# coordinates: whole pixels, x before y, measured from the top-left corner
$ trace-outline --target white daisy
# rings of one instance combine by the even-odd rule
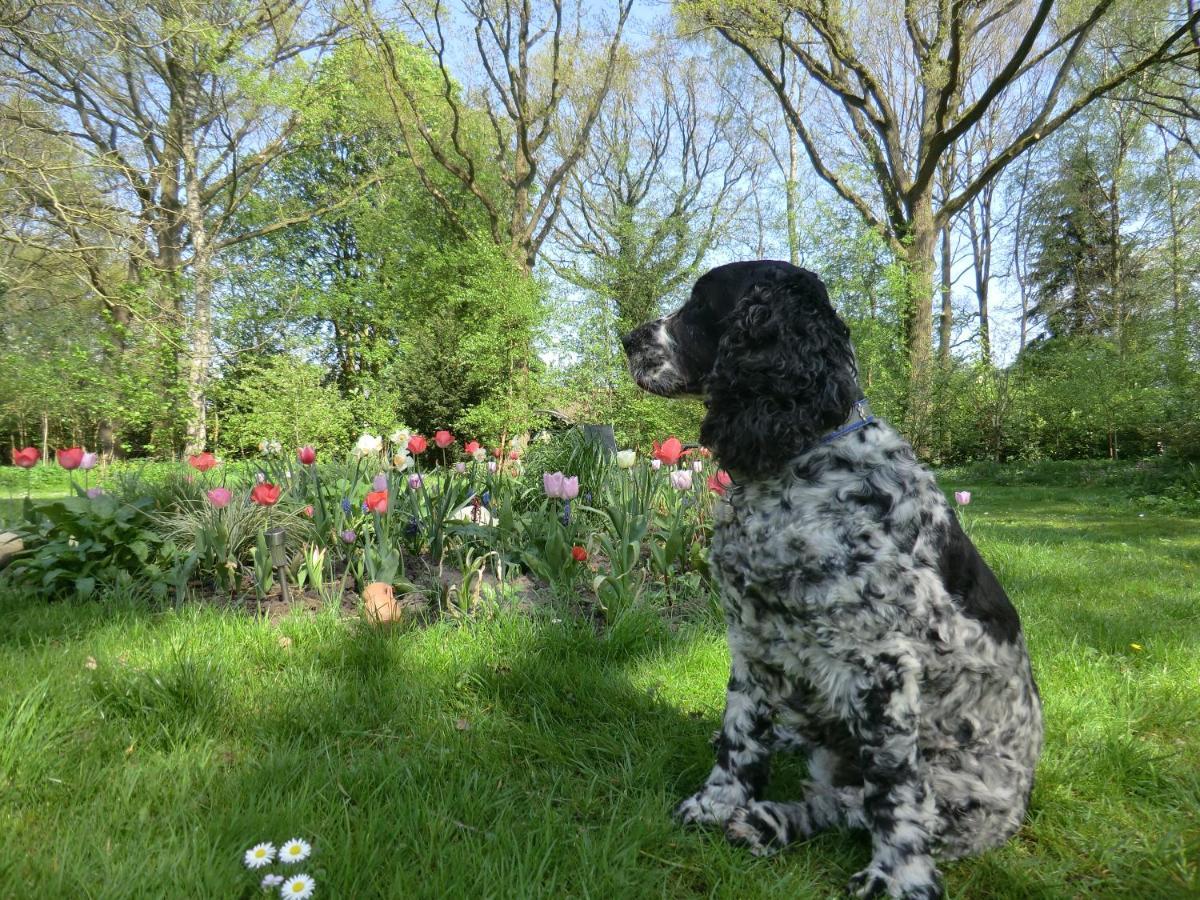
[[[261,887],[264,889],[269,889],[281,885],[284,880],[284,876],[276,874],[266,874],[261,881]]]
[[[280,887],[281,896],[298,900],[306,900],[312,896],[315,890],[315,881],[306,873],[288,877]]]
[[[269,864],[274,860],[276,851],[274,846],[270,842],[265,842],[257,845],[245,852],[244,859],[244,863],[248,868],[255,869]]]
[[[310,844],[300,838],[296,838],[288,841],[281,846],[279,853],[280,862],[291,863],[299,862],[307,858],[311,852],[311,848]]]

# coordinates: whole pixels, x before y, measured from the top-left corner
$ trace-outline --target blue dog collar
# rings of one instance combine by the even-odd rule
[[[860,429],[874,422],[875,418],[870,411],[869,404],[866,398],[862,398],[855,403],[846,422],[836,430],[824,435],[820,440],[821,444],[829,443],[840,437],[844,436]]]

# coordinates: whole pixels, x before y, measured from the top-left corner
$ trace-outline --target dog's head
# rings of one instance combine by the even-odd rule
[[[814,273],[779,261],[736,262],[710,270],[695,283],[689,301],[672,314],[637,328],[622,338],[634,379],[645,390],[663,396],[703,395],[709,409],[701,427],[701,438],[726,468],[748,477],[771,474],[824,433],[843,422],[860,396],[849,332],[832,307],[823,283]]]

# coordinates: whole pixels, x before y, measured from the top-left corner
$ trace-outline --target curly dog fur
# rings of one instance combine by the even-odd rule
[[[716,764],[702,788],[679,804],[675,814],[683,823],[722,825],[729,839],[763,855],[829,826],[868,829],[872,839],[872,860],[847,886],[856,897],[935,898],[944,893],[935,858],[954,859],[1000,845],[1017,831],[1025,815],[1042,742],[1041,707],[1017,613],[958,522],[931,474],[919,464],[907,442],[880,420],[836,436],[861,397],[849,334],[816,275],[785,263],[764,261],[719,266],[698,280],[687,304],[665,319],[646,324],[623,338],[634,377],[643,388],[662,395],[699,394],[708,402],[700,436],[734,478],[726,501],[719,504],[711,556],[727,619],[731,669]],[[807,753],[809,777],[802,798],[788,802],[764,800],[771,753],[782,748]]]

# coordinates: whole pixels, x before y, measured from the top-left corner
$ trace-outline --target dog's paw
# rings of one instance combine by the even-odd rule
[[[871,898],[892,898],[896,900],[941,900],[944,896],[941,878],[931,858],[927,857],[916,857],[891,870],[886,870],[874,863],[853,876],[847,886],[847,893],[852,897],[864,900]]]
[[[734,812],[736,805],[731,799],[725,799],[715,792],[703,789],[678,803],[673,813],[673,818],[680,824],[686,827],[713,825],[723,826]]]
[[[770,813],[769,803],[752,802],[746,806],[735,809],[725,825],[726,838],[731,844],[748,848],[754,856],[769,856],[778,852],[787,844],[787,829],[786,824]]]

